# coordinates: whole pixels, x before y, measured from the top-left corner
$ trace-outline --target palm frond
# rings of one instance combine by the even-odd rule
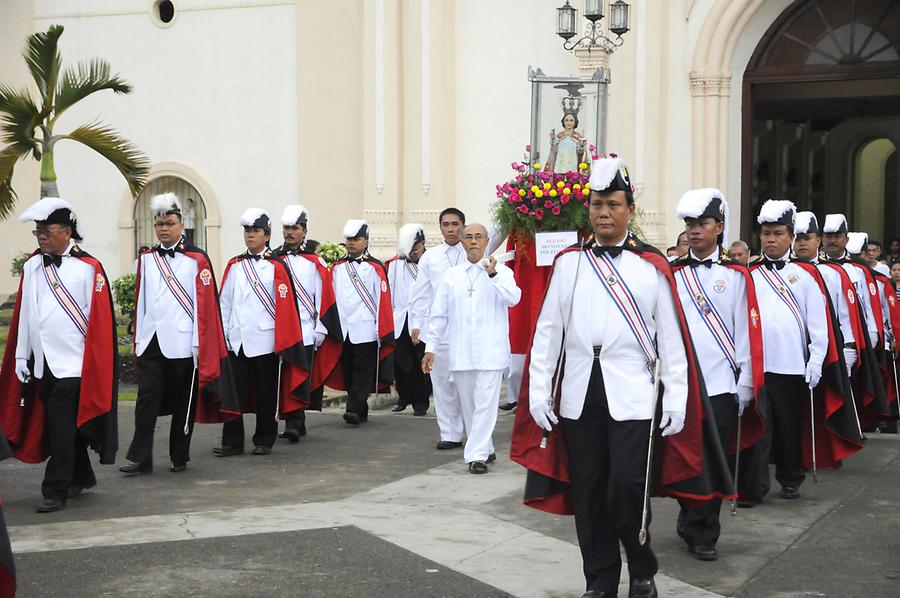
[[[63,32],[63,27],[59,25],[53,25],[45,32],[35,33],[28,37],[25,50],[23,55],[42,98],[41,118],[46,117],[51,111],[54,99],[55,91],[61,65],[61,59],[58,48],[58,40]]]
[[[92,123],[80,127],[68,134],[60,137],[71,139],[79,142],[99,153],[116,167],[126,180],[133,195],[137,196],[145,184],[150,165],[149,161],[143,153],[129,141],[120,136],[117,131],[106,125],[99,123]]]
[[[131,85],[119,76],[110,74],[110,65],[104,60],[96,58],[66,69],[57,87],[54,119],[56,118],[69,107],[93,93],[103,90],[111,90],[119,94],[129,94],[132,89]]]
[[[40,158],[40,150],[38,141],[34,136],[34,131],[38,124],[38,109],[26,90],[17,91],[0,83],[0,140],[10,144],[20,152],[32,152],[36,160]]]
[[[0,151],[0,219],[4,219],[11,214],[17,200],[17,196],[12,187],[12,179],[15,164],[26,152],[20,152],[13,146],[9,146]]]

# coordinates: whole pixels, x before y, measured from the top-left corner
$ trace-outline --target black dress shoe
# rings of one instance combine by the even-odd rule
[[[126,477],[152,473],[152,465],[138,463],[129,461],[129,462],[119,468],[119,471],[127,475]]]
[[[462,447],[462,442],[445,441],[443,440],[436,444],[437,450],[449,450],[458,448]]]
[[[65,507],[65,500],[61,500],[53,498],[44,498],[36,508],[36,512],[41,513],[47,513],[59,511]]]
[[[492,453],[487,457],[486,462],[487,464],[491,464],[495,462],[496,462],[496,453]]]
[[[515,409],[517,405],[517,403],[507,403],[505,404],[500,406],[499,409],[505,411],[509,411]]]
[[[422,416],[426,416],[428,412],[427,409],[426,410],[414,411],[413,415],[421,417]]]
[[[602,591],[594,590],[589,590],[582,594],[581,598],[617,598],[617,593],[611,593]]]
[[[715,561],[718,557],[717,552],[715,547],[710,545],[696,545],[689,548],[689,552],[697,559],[703,561]]]
[[[473,461],[468,464],[468,471],[473,474],[484,474],[488,472],[488,467],[485,461],[482,461]]]
[[[216,456],[221,457],[226,457],[243,454],[244,452],[243,447],[231,447],[221,446],[213,448],[213,452]]]
[[[266,455],[271,454],[272,451],[270,447],[260,445],[262,446],[255,446],[251,454],[258,455]]]
[[[358,414],[350,412],[346,412],[343,414],[343,418],[346,423],[354,426],[358,426],[362,420]]]
[[[752,499],[740,499],[735,502],[739,508],[752,508],[756,506],[757,502]]]
[[[298,430],[292,429],[285,429],[284,433],[281,436],[284,438],[288,439],[290,443],[294,444],[300,442],[300,434]]]
[[[71,484],[67,489],[67,498],[72,498],[81,494],[85,490],[92,488],[96,485],[96,480],[90,482],[82,484]]]
[[[783,486],[780,494],[781,498],[791,500],[799,498],[800,494],[798,488],[789,486]]]
[[[657,588],[656,587],[653,578],[644,580],[631,579],[628,597],[631,598],[658,598]]]
[[[398,404],[394,406],[391,410],[391,412],[396,413],[402,412],[406,409],[406,405],[402,405],[402,406]]]
[[[173,473],[177,473],[186,471],[187,467],[186,463],[181,463],[177,464],[173,462],[170,466],[169,471]]]

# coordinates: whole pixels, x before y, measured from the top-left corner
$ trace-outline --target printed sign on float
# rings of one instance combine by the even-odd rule
[[[553,232],[540,232],[536,233],[535,238],[536,262],[538,266],[550,266],[558,253],[567,247],[578,242],[577,231],[555,231]]]

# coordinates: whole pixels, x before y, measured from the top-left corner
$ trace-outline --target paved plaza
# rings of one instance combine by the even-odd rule
[[[495,436],[498,460],[487,476],[467,474],[460,451],[434,451],[438,431],[433,416],[413,417],[410,409],[396,416],[385,409],[373,410],[368,424],[356,429],[343,425],[339,408],[308,415],[309,434],[296,446],[280,440],[271,455],[215,458],[209,450],[218,442],[219,426],[198,426],[194,436],[192,460],[186,473],[169,474],[166,452],[168,417],[159,420],[154,474],[124,480],[114,467],[97,467],[99,486],[72,500],[61,513],[37,515],[42,467],[7,461],[0,465],[0,480],[18,570],[19,596],[291,596],[414,597],[579,596],[584,586],[572,518],[550,516],[520,505],[525,470],[507,459],[513,416],[501,412]],[[732,518],[725,513],[717,563],[700,562],[690,557],[675,532],[676,502],[657,498],[653,501],[653,544],[662,567],[656,580],[662,597],[891,597],[900,595],[900,532],[900,442],[895,436],[873,435],[866,447],[839,470],[820,471],[818,486],[808,479],[797,502],[773,498]],[[120,402],[121,458],[132,435],[133,402]],[[628,594],[625,578],[619,596]]]

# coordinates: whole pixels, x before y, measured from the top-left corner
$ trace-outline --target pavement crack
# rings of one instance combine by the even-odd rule
[[[187,516],[182,515],[182,522],[177,526],[182,528],[191,536],[192,540],[197,538],[196,533],[191,530],[188,526],[188,520]]]

